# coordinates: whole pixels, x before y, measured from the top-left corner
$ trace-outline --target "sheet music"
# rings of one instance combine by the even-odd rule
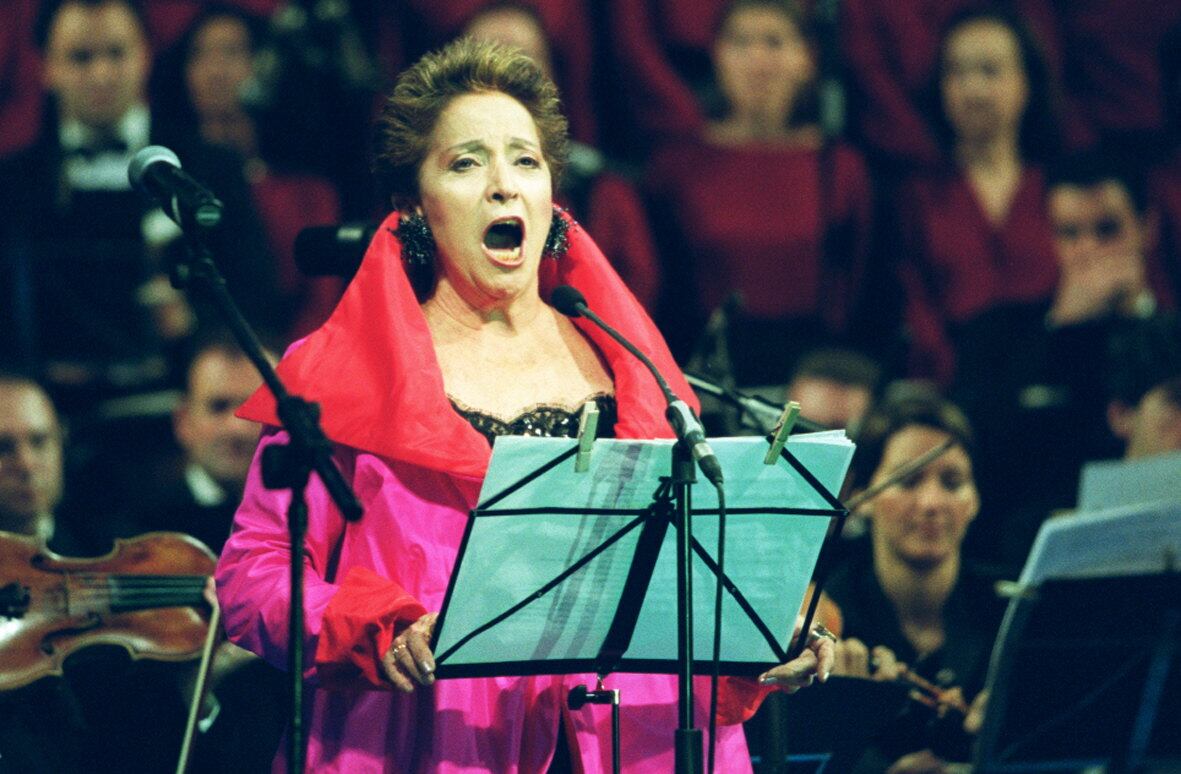
[[[485,515],[475,519],[435,651],[446,653],[459,639],[521,601],[633,519],[650,504],[660,478],[669,472],[672,441],[603,440],[595,441],[590,471],[576,474],[571,457],[526,486],[498,501],[491,510],[538,508],[617,509],[626,513],[610,515],[558,514],[554,513]],[[447,660],[453,664],[594,659],[613,619],[640,532],[638,527],[555,589],[455,651]],[[786,645],[831,518],[827,516],[731,512],[727,519],[726,571],[776,636],[781,647]],[[725,473],[728,509],[777,507],[828,510],[832,507],[782,458],[773,467],[762,464],[767,442],[759,438],[711,439]],[[676,659],[676,532],[669,527],[626,659]],[[481,494],[482,503],[577,443],[573,440],[506,436],[498,438]],[[853,444],[840,431],[791,437],[788,448],[830,492],[838,491],[853,452]],[[774,663],[773,651],[736,602],[725,596],[722,660],[752,663]],[[695,646],[701,654],[711,647],[714,576],[698,556],[694,561]],[[695,514],[693,533],[711,557],[716,552],[717,515]],[[702,479],[691,489],[694,511],[717,509],[716,493]]]
[[[1093,513],[1083,513],[1053,518],[1043,524],[1021,574],[1021,584],[1036,585],[1047,579],[1088,578],[1165,572],[1170,561],[1181,562],[1181,502],[1130,506]]]
[[[1122,506],[1160,501],[1181,501],[1181,451],[1155,455],[1134,460],[1116,460],[1092,462],[1084,466],[1080,480],[1078,506],[1081,511],[1096,511]]]

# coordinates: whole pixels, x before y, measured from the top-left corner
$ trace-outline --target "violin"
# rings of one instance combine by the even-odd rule
[[[38,538],[0,532],[0,692],[21,687],[48,675],[61,675],[64,661],[71,654],[94,644],[122,645],[132,657],[179,662],[200,657],[212,615],[203,592],[217,562],[211,551],[196,539],[179,533],[157,532],[117,541],[111,553],[98,558],[65,558],[50,552]]]

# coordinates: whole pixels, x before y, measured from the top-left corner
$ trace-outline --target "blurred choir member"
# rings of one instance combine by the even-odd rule
[[[739,386],[785,384],[798,354],[842,336],[858,301],[870,230],[871,194],[866,171],[859,155],[843,143],[827,144],[814,122],[816,64],[806,19],[782,0],[735,0],[720,19],[712,49],[718,103],[714,118],[693,136],[667,144],[652,160],[648,180],[666,250],[667,309],[663,318],[675,353],[687,351],[707,314],[733,298],[727,317],[727,343],[734,379]]]
[[[938,123],[947,156],[942,169],[914,176],[900,192],[898,204],[902,251],[898,268],[906,295],[905,319],[910,337],[910,374],[949,384],[953,376],[956,328],[1001,302],[1037,302],[1052,293],[1056,275],[1053,246],[1044,207],[1045,182],[1041,164],[1058,150],[1048,71],[1028,31],[1016,17],[999,10],[967,12],[952,19],[942,39],[938,72]]]
[[[280,326],[285,339],[297,338],[313,330],[327,317],[343,289],[339,280],[324,278],[303,278],[294,263],[294,242],[299,231],[308,226],[335,223],[341,218],[339,197],[328,180],[305,171],[310,160],[286,149],[278,134],[290,130],[259,121],[245,103],[246,93],[253,81],[256,57],[264,46],[266,31],[263,20],[228,5],[210,4],[201,10],[162,64],[161,72],[157,74],[157,91],[167,91],[175,105],[168,116],[178,131],[198,135],[202,141],[231,148],[242,158],[243,170],[268,237],[268,245],[277,262],[274,269],[282,309]],[[306,144],[290,143],[296,149],[307,150]]]
[[[570,134],[575,141],[591,146],[598,145],[599,131],[593,88],[598,64],[595,60],[591,11],[599,8],[594,0],[454,0],[444,3],[432,0],[405,0],[412,17],[408,22],[429,49],[463,33],[495,40],[520,48],[540,63],[559,88],[565,113],[570,123]],[[489,27],[483,30],[472,25],[485,25]],[[538,42],[538,29],[544,39]]]
[[[844,0],[841,4],[841,49],[847,76],[846,83],[852,135],[863,147],[870,161],[895,172],[912,171],[916,168],[937,166],[943,157],[930,116],[922,110],[924,89],[928,88],[939,57],[941,31],[954,16],[973,4],[974,0],[940,0],[936,2],[895,2],[891,0]]]

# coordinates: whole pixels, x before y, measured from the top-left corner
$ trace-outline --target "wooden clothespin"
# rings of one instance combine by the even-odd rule
[[[775,465],[800,413],[800,404],[795,401],[788,401],[778,421],[777,426],[764,459],[765,465]]]
[[[589,470],[593,445],[596,435],[600,412],[595,401],[586,401],[581,412],[578,436],[578,448],[575,460],[575,472],[585,472]]]

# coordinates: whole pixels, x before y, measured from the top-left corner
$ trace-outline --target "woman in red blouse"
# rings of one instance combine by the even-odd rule
[[[771,0],[736,0],[723,15],[714,44],[712,60],[722,109],[695,136],[668,144],[655,157],[649,171],[649,184],[668,241],[666,283],[688,276],[693,286],[671,294],[680,315],[668,317],[666,331],[682,338],[676,344],[689,347],[703,317],[733,297],[739,301],[729,316],[729,351],[737,382],[748,384],[786,383],[793,355],[843,331],[857,292],[870,230],[870,187],[862,160],[849,146],[828,143],[813,122],[816,63],[803,18],[788,4]]]
[[[944,35],[938,71],[938,121],[948,155],[944,168],[915,176],[903,187],[898,206],[903,250],[898,267],[906,294],[906,321],[911,339],[910,366],[911,374],[947,383],[954,372],[954,328],[1000,302],[1034,302],[1052,293],[1057,273],[1050,228],[1044,210],[1044,178],[1040,165],[1057,150],[1057,130],[1053,118],[1049,74],[1029,34],[1015,17],[994,10],[966,12],[953,19]]]

